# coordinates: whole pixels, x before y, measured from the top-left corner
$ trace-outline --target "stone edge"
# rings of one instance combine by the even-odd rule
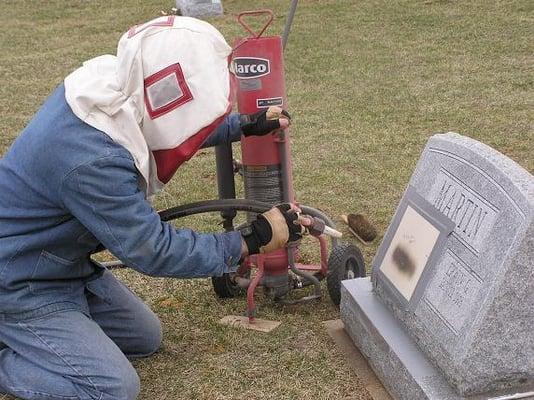
[[[340,314],[347,333],[392,397],[397,400],[477,400],[532,399],[531,395],[526,397],[518,395],[527,392],[534,392],[534,386],[530,385],[514,388],[504,391],[492,392],[479,395],[463,397],[457,394],[445,379],[440,370],[434,367],[389,310],[380,301],[373,291],[369,277],[342,281],[341,294]]]

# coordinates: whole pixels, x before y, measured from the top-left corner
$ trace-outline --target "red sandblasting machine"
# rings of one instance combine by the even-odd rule
[[[340,250],[351,263],[344,262],[343,272],[329,273],[328,249],[325,236],[317,236],[321,252],[321,262],[317,265],[298,264],[298,248],[294,246],[266,254],[248,257],[235,274],[213,279],[214,289],[220,297],[232,297],[243,289],[247,289],[247,313],[252,322],[255,314],[254,291],[258,285],[263,286],[277,301],[292,302],[285,298],[290,290],[315,285],[314,293],[297,301],[305,301],[321,297],[320,279],[330,276],[333,284],[328,286],[334,291],[333,301],[338,303],[340,280],[347,275],[345,270],[347,265],[353,276],[362,276],[365,272],[359,250],[352,245],[339,246],[337,240],[333,239],[333,248],[336,252],[336,261]],[[237,100],[239,113],[251,114],[274,105],[288,110],[285,86],[282,36],[262,36],[274,18],[272,10],[258,10],[239,13],[238,21],[250,35],[234,42],[232,66],[238,81]],[[244,179],[245,199],[250,202],[259,202],[274,205],[285,202],[295,202],[292,172],[289,129],[269,135],[241,137],[242,163],[232,162],[231,147],[222,146],[216,150],[219,194],[220,198],[235,199],[235,189],[232,169],[240,172]],[[310,207],[302,206],[303,213],[322,220],[329,226],[333,226],[332,221],[321,212]],[[256,32],[248,25],[246,18],[266,17],[266,21],[262,29]],[[232,221],[236,211],[222,213],[227,230],[233,229]],[[251,268],[257,268],[255,275],[251,280]],[[248,220],[255,218],[255,214],[249,213]],[[353,254],[355,248],[358,254]]]

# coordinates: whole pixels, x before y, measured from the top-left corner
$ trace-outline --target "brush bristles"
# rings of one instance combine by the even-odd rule
[[[365,242],[371,242],[375,239],[377,235],[377,231],[367,219],[364,215],[360,214],[349,214],[347,217],[348,226]]]

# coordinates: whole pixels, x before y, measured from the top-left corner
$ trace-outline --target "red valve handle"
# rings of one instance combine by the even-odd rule
[[[272,22],[274,18],[274,14],[272,10],[266,9],[261,10],[245,11],[238,14],[237,20],[252,36],[252,37],[257,39],[264,33],[267,28]],[[244,16],[259,16],[261,15],[268,15],[269,18],[259,33],[256,33],[244,20]]]

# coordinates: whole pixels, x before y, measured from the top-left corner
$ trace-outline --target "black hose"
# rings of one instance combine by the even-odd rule
[[[230,211],[234,210],[247,212],[262,213],[270,209],[273,205],[267,203],[254,200],[240,199],[214,199],[181,205],[160,211],[158,213],[162,221],[169,221],[188,216],[202,213],[222,211]],[[101,244],[90,254],[96,254],[107,249]],[[114,263],[111,267],[117,267]]]
[[[303,270],[299,270],[295,265],[295,248],[291,247],[288,250],[288,261],[291,271],[297,275],[311,282],[314,286],[314,293],[316,297],[321,297],[321,290],[320,281],[312,273]]]
[[[184,217],[201,213],[233,210],[251,212],[262,213],[270,209],[273,205],[268,203],[254,200],[240,199],[218,199],[214,200],[209,200],[186,204],[170,208],[159,212],[160,217],[162,221],[168,221]]]
[[[170,208],[159,212],[160,218],[164,221],[168,221],[192,215],[209,212],[226,211],[233,211],[231,210],[262,213],[270,209],[274,204],[248,199],[217,199],[215,200],[209,200],[186,204]],[[311,207],[298,205],[304,215],[309,215],[323,220],[328,227],[335,228],[334,222],[325,214],[321,211]],[[337,238],[331,238],[332,246],[337,246]]]
[[[325,214],[321,211],[317,209],[311,207],[305,206],[299,206],[302,211],[302,214],[312,216],[310,217],[315,217],[320,219],[323,220],[326,225],[334,229],[335,229],[335,223]],[[337,238],[331,237],[331,242],[333,247],[337,246]]]
[[[181,205],[157,212],[162,221],[169,221],[180,218],[201,213],[227,211],[233,211],[231,210],[258,213],[262,213],[270,209],[274,205],[269,203],[247,199],[216,199],[214,200],[208,200]],[[331,219],[319,210],[305,206],[299,206],[304,214],[319,218],[323,220],[325,224],[333,228],[335,227]],[[100,245],[92,254],[98,253],[105,250],[104,245]],[[337,240],[332,238],[333,247],[337,244]]]

